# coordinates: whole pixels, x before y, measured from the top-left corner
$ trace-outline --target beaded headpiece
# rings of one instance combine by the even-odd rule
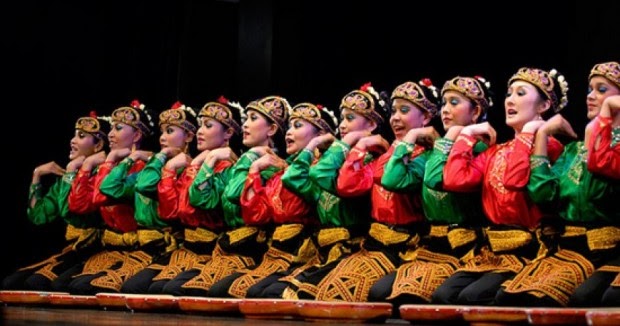
[[[532,84],[542,91],[546,96],[547,98],[551,100],[554,112],[558,112],[568,104],[567,94],[568,90],[568,84],[563,76],[561,75],[554,69],[548,72],[544,70],[533,68],[529,68],[525,67],[518,70],[518,72],[511,77],[508,83],[509,87],[515,80],[521,80]]]
[[[90,112],[89,117],[81,117],[77,120],[75,125],[75,129],[83,131],[87,133],[91,134],[98,139],[103,140],[107,139],[106,135],[103,131],[100,124],[99,120],[107,120],[103,117],[98,117],[95,110]]]
[[[289,120],[296,118],[305,120],[311,123],[320,129],[335,135],[337,132],[337,128],[338,122],[333,112],[319,104],[315,105],[311,103],[306,102],[295,105],[291,110]]]
[[[166,124],[174,125],[193,133],[197,132],[196,131],[196,125],[192,122],[188,120],[188,115],[192,117],[195,121],[196,115],[192,108],[183,104],[179,100],[173,104],[171,108],[162,112],[159,116],[159,126]]]
[[[232,110],[236,110],[243,121],[245,116],[243,108],[238,102],[233,102],[221,95],[216,102],[209,102],[204,105],[200,111],[198,116],[199,118],[208,117],[216,120],[226,126],[233,129],[236,134],[242,133],[240,124],[236,121]]]
[[[282,132],[286,132],[286,123],[288,119],[288,112],[291,110],[291,106],[285,98],[278,96],[268,96],[259,100],[250,102],[246,107],[246,111],[250,109],[256,110],[264,115],[275,123]]]
[[[393,90],[391,97],[392,100],[400,98],[411,102],[420,108],[427,111],[433,116],[437,114],[439,107],[439,98],[437,90],[435,86],[433,86],[431,80],[426,78],[418,83],[416,83],[409,81],[399,85]],[[423,88],[425,88],[429,91],[425,92]]]
[[[620,63],[611,61],[613,62],[609,62],[597,64],[593,67],[590,73],[589,78],[590,79],[594,76],[601,76],[607,79],[613,83],[620,89]]]
[[[492,99],[489,93],[490,83],[480,76],[470,77],[464,77],[458,76],[445,82],[441,91],[442,96],[446,91],[454,91],[459,93],[466,97],[481,107],[482,111],[485,112],[493,105]]]
[[[155,125],[152,119],[150,112],[146,109],[144,104],[142,104],[137,100],[133,100],[129,106],[121,107],[113,111],[111,117],[111,122],[120,122],[131,126],[141,131],[145,136],[149,136],[153,134],[153,130],[152,129]]]
[[[382,123],[384,119],[378,111],[383,109],[386,104],[381,98],[378,92],[372,87],[370,82],[365,84],[358,90],[352,91],[343,97],[340,106],[340,110],[349,109],[378,123]]]

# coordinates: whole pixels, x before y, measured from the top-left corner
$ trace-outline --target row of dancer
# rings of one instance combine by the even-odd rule
[[[66,238],[71,244],[60,253],[41,263],[21,269],[3,281],[3,288],[67,291],[77,294],[104,292],[142,293],[224,297],[247,297],[412,303],[477,304],[554,306],[619,305],[619,214],[611,199],[619,189],[620,66],[616,61],[594,65],[589,76],[588,123],[585,140],[564,146],[553,135],[577,136],[559,112],[567,105],[568,82],[555,70],[520,68],[509,81],[504,105],[507,125],[515,131],[515,139],[495,145],[496,132],[484,118],[493,105],[490,83],[481,77],[454,77],[439,90],[427,79],[399,84],[389,97],[367,84],[342,97],[339,124],[333,112],[311,102],[290,106],[284,97],[270,96],[249,103],[245,108],[224,98],[206,104],[194,119],[194,110],[179,103],[159,115],[161,149],[157,154],[139,149],[141,139],[153,134],[154,118],[138,101],[116,110],[110,115],[109,154],[102,152],[106,138],[97,117],[79,118],[66,170],[52,162],[38,167],[33,175],[28,214],[33,223],[42,224],[61,216],[68,224]],[[44,196],[38,179],[45,174],[59,174],[58,180]],[[442,138],[429,122],[440,115],[445,132]],[[247,150],[242,154],[229,143],[240,135]],[[192,159],[186,149],[196,136],[199,154]],[[390,126],[395,139],[391,145],[383,134]]]

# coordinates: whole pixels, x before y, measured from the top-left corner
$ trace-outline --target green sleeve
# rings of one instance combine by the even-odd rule
[[[157,190],[158,184],[161,179],[162,169],[166,162],[167,158],[165,154],[161,153],[156,153],[149,161],[145,166],[138,174],[136,182],[135,190],[139,193],[150,198],[157,199]]]
[[[203,164],[189,188],[189,201],[192,206],[207,210],[217,208],[220,203],[220,199],[225,185],[231,174],[232,167],[229,167],[216,174],[212,168],[205,164]]]
[[[532,155],[530,159],[530,168],[531,166],[530,178],[527,186],[529,195],[535,204],[540,204],[553,203],[559,200],[561,191],[560,186],[560,176],[567,172],[570,167],[571,162],[570,158],[577,154],[576,151],[579,146],[579,142],[574,142],[567,145],[556,162],[551,166],[548,156]]]
[[[414,144],[404,142],[400,142],[395,148],[393,153],[387,163],[381,180],[382,186],[391,191],[400,192],[405,192],[416,191],[420,189],[424,176],[424,172],[428,154],[423,154],[411,159],[410,156],[414,149]]]
[[[242,155],[232,168],[231,174],[227,184],[224,190],[223,197],[224,195],[225,199],[234,204],[239,205],[240,201],[241,194],[244,187],[245,181],[247,177],[249,169],[253,161],[258,160],[258,155],[252,151],[248,151]]]
[[[314,154],[309,150],[303,149],[291,163],[286,170],[281,179],[284,186],[295,193],[303,197],[307,203],[317,203],[321,192],[320,188],[310,179],[309,175],[310,167],[314,159]]]
[[[68,197],[71,187],[71,183],[77,172],[64,173],[63,177],[57,179],[45,195],[42,195],[42,188],[41,184],[31,185],[29,193],[27,215],[29,220],[36,225],[43,225],[51,222],[60,216],[66,216],[68,212]],[[34,196],[37,200],[34,207],[30,207],[30,202]]]
[[[441,138],[435,141],[433,150],[431,153],[427,162],[424,179],[424,184],[430,189],[438,191],[443,191],[443,170],[448,158],[449,153],[455,141],[443,138]]]
[[[340,168],[343,164],[350,149],[349,145],[339,140],[336,140],[321,157],[315,165],[311,167],[309,175],[312,181],[324,190],[336,195],[336,184],[339,171]]]
[[[100,188],[101,193],[111,198],[118,200],[124,200],[133,202],[135,191],[135,186],[138,173],[132,173],[131,175],[127,175],[134,162],[131,158],[126,158],[110,171],[110,172],[102,181]]]

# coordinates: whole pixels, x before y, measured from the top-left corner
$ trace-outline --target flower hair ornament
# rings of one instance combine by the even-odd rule
[[[289,116],[289,120],[297,118],[305,120],[316,126],[318,128],[326,132],[328,132],[334,135],[337,133],[337,127],[338,123],[334,113],[326,108],[319,104],[315,105],[311,103],[305,102],[295,105],[290,111]],[[333,122],[333,125],[329,124]]]
[[[620,89],[620,63],[611,61],[613,62],[610,62],[596,64],[593,68],[592,67],[589,77],[590,80],[594,76],[601,76],[607,79],[613,83]]]
[[[269,119],[274,122],[283,133],[286,131],[286,122],[288,119],[288,114],[291,109],[289,102],[284,98],[280,96],[268,96],[259,100],[250,102],[246,108],[246,111],[252,109],[259,112],[264,115]]]
[[[106,135],[103,131],[100,124],[99,120],[110,121],[110,117],[98,117],[96,111],[91,110],[88,117],[81,117],[77,120],[75,125],[75,129],[91,134],[99,140],[103,140],[108,139]]]
[[[483,120],[488,109],[493,106],[492,99],[489,92],[491,85],[486,79],[480,76],[468,77],[457,76],[448,81],[445,82],[441,91],[442,96],[446,91],[454,91],[459,93],[466,97],[477,105],[481,107],[483,114]]]
[[[246,116],[242,106],[237,102],[233,102],[221,95],[216,102],[209,102],[204,105],[198,114],[199,124],[202,124],[202,118],[211,118],[234,130],[236,134],[241,134],[241,127],[234,117],[233,110],[235,110],[241,118],[242,123],[244,121]]]
[[[560,75],[556,69],[553,69],[548,72],[540,69],[523,67],[519,69],[518,72],[511,77],[508,83],[509,87],[515,80],[521,80],[532,84],[542,91],[546,96],[547,98],[551,100],[553,109],[556,113],[563,109],[568,103],[567,93],[568,91],[568,84],[563,75]]]
[[[137,100],[133,100],[129,106],[120,107],[112,112],[111,118],[111,122],[123,123],[131,126],[141,131],[146,136],[150,136],[155,132],[151,129],[155,126],[155,124],[149,110],[146,109],[145,105],[141,103]]]
[[[159,116],[159,125],[169,124],[177,126],[189,132],[195,133],[197,128],[195,124],[188,119],[188,115],[192,116],[195,121],[196,117],[196,112],[190,107],[183,104],[179,101],[176,101],[171,107],[171,108],[162,112]]]
[[[439,96],[437,88],[434,86],[429,78],[424,78],[418,83],[408,81],[397,86],[392,93],[391,98],[392,100],[397,99],[404,99],[414,104],[420,108],[427,111],[431,116],[435,116],[437,114],[439,107]],[[426,93],[424,90],[426,88]]]
[[[340,106],[340,110],[349,109],[378,123],[382,123],[384,120],[380,113],[386,106],[385,102],[377,91],[372,86],[370,82],[368,82],[361,86],[359,90],[352,91],[343,97]]]

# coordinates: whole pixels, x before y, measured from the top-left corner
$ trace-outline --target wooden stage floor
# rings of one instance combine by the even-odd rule
[[[298,320],[279,320],[247,319],[242,316],[217,316],[195,315],[183,313],[176,314],[172,313],[155,313],[120,311],[109,311],[94,309],[74,309],[24,306],[0,306],[1,312],[0,325],[67,325],[71,326],[84,325],[134,325],[165,326],[169,325],[190,326],[194,325],[225,326],[251,325],[256,326],[281,325],[319,325],[324,323],[309,322]],[[406,325],[410,322],[398,319],[389,319],[381,325]]]

